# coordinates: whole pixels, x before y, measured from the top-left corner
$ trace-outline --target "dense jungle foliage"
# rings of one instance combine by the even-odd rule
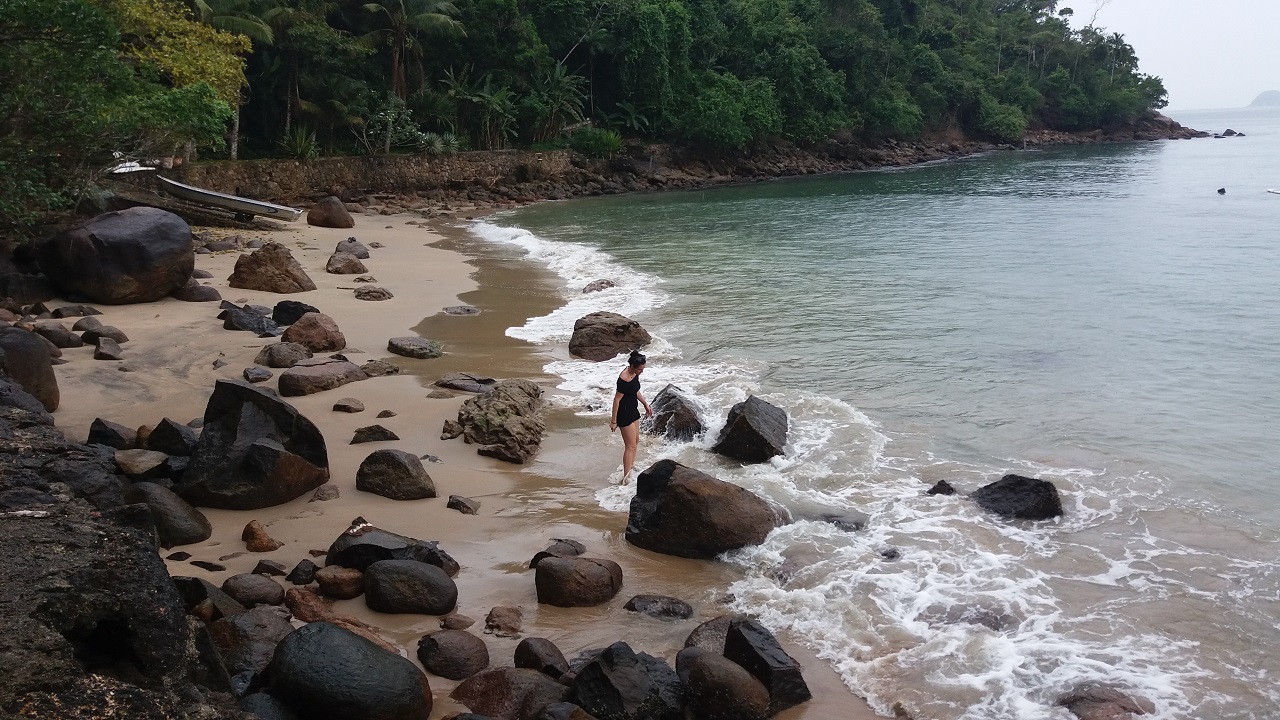
[[[199,147],[205,157],[314,157],[324,154],[427,152],[567,145],[596,156],[617,151],[626,137],[670,141],[708,152],[736,152],[768,139],[808,145],[840,132],[862,137],[910,137],[947,128],[993,140],[1016,141],[1030,126],[1074,130],[1122,125],[1166,101],[1161,80],[1139,73],[1137,55],[1121,36],[1095,27],[1071,28],[1072,9],[1055,0],[376,0],[7,0],[0,4],[0,218],[8,225],[73,202],[113,158],[187,154]]]

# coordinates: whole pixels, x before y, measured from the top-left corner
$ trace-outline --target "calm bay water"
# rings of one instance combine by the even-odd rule
[[[1280,187],[1280,112],[1238,111],[1178,116],[1194,128],[1244,131],[1248,137],[1007,153],[906,170],[784,181],[700,192],[643,195],[533,206],[475,226],[480,238],[520,248],[564,277],[566,307],[508,332],[535,343],[565,343],[576,317],[601,308],[638,318],[657,337],[645,377],[648,396],[672,381],[696,396],[712,426],[706,439],[683,445],[643,444],[639,466],[669,456],[750,488],[802,515],[820,506],[862,510],[873,518],[865,531],[850,535],[823,523],[801,522],[775,532],[764,546],[728,557],[747,571],[733,589],[738,607],[806,640],[883,714],[898,703],[921,718],[1069,718],[1052,700],[1077,682],[1106,681],[1155,701],[1159,718],[1271,718],[1280,713],[1280,478],[1274,468],[1280,437],[1280,197],[1265,190]],[[749,394],[758,394],[791,413],[789,455],[762,466],[742,468],[707,453],[727,408]],[[1055,480],[1068,512],[1059,522],[1018,525],[993,519],[962,498],[925,497],[924,490],[942,478],[968,493],[1007,471]],[[604,413],[618,366],[559,360],[548,367],[563,378],[561,401],[588,415]],[[612,465],[600,467],[600,504],[624,510],[631,492]],[[583,433],[582,443],[612,458],[617,438]],[[600,276],[620,287],[583,297],[579,289]]]

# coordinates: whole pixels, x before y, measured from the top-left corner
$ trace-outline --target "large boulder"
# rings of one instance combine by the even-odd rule
[[[210,538],[212,533],[211,524],[202,513],[166,487],[147,482],[137,482],[125,491],[126,502],[137,503],[145,503],[150,510],[156,529],[160,545],[165,548],[202,542]]]
[[[370,253],[368,248],[354,237],[348,237],[347,239],[339,242],[335,247],[334,254],[349,254],[359,259],[370,259]]]
[[[712,558],[726,551],[760,543],[775,528],[783,524],[783,519],[773,507],[750,491],[670,460],[660,460],[638,476],[636,496],[632,499],[625,538],[634,545],[660,553],[693,558]]]
[[[396,449],[381,449],[373,452],[363,460],[356,474],[356,490],[372,493],[395,500],[414,500],[436,497],[436,487],[417,455]]]
[[[684,394],[680,388],[672,384],[667,384],[650,403],[654,413],[651,430],[655,434],[662,435],[673,441],[688,441],[703,433],[705,429],[696,407]]]
[[[339,198],[333,196],[329,196],[318,202],[307,211],[307,223],[313,226],[331,228],[352,228],[355,224],[353,218]]]
[[[1011,474],[1007,474],[999,480],[982,487],[973,493],[972,497],[978,505],[989,511],[1008,518],[1034,520],[1043,520],[1061,516],[1063,511],[1059,494],[1055,485],[1051,482]]]
[[[432,697],[427,678],[411,661],[385,650],[359,635],[328,622],[314,622],[299,628],[281,641],[267,670],[270,694],[281,700],[295,713],[310,720],[424,720],[431,713]]]
[[[553,678],[558,679],[568,674],[570,670],[568,662],[558,647],[551,641],[544,638],[530,637],[522,640],[517,646],[514,652],[514,665],[519,668],[526,668],[536,670]]]
[[[325,314],[309,312],[304,314],[293,323],[282,335],[282,341],[286,343],[296,343],[314,352],[334,352],[342,350],[346,347],[346,340],[333,319]]]
[[[333,274],[361,274],[369,272],[362,262],[353,255],[346,253],[334,253],[328,260],[326,264],[326,272]]]
[[[677,658],[677,672],[685,686],[686,707],[692,716],[704,720],[764,720],[768,717],[770,698],[768,690],[741,666],[720,655],[694,647],[682,649]]]
[[[285,590],[281,585],[267,576],[250,573],[241,573],[227,578],[223,583],[221,589],[238,602],[247,607],[259,605],[279,605],[283,603],[285,598]]]
[[[294,408],[273,394],[242,381],[218,379],[205,411],[203,429],[189,466],[176,490],[183,498],[198,506],[245,510],[258,509],[287,502],[324,484],[329,478],[327,447],[320,431]]]
[[[765,686],[769,693],[770,700],[768,716],[772,716],[786,709],[807,701],[812,697],[796,660],[786,653],[772,633],[753,619],[738,619],[730,622],[725,641],[724,656],[745,669]]]
[[[463,630],[442,630],[425,636],[420,640],[417,649],[417,656],[423,665],[429,672],[451,680],[463,680],[487,668],[490,661],[488,650],[483,640]]]
[[[443,353],[443,345],[439,342],[416,336],[391,337],[388,342],[388,351],[394,354],[411,358],[428,359],[440,357]]]
[[[752,395],[745,401],[734,405],[729,412],[726,423],[712,451],[748,463],[760,463],[785,453],[788,429],[788,418],[785,411]]]
[[[609,312],[595,312],[576,320],[568,348],[571,355],[597,362],[612,359],[618,355],[638,350],[653,341],[650,335],[638,322],[618,314]]]
[[[198,442],[198,436],[195,430],[186,424],[179,423],[169,418],[165,418],[156,425],[147,437],[146,445],[149,450],[161,452],[176,456],[190,456]]]
[[[483,671],[464,680],[449,696],[477,713],[499,720],[528,720],[549,704],[566,700],[570,692],[568,687],[535,670],[505,667]]]
[[[41,270],[65,293],[108,304],[124,304],[156,301],[185,286],[195,266],[191,227],[176,214],[150,207],[137,207],[100,215],[39,245],[36,252]]]
[[[368,379],[360,367],[348,361],[329,358],[310,358],[299,361],[281,373],[278,382],[279,392],[283,397],[303,396],[336,388],[350,383]]]
[[[626,642],[617,642],[607,648],[579,672],[573,686],[572,701],[595,717],[616,720],[680,720],[684,689],[674,670],[663,660],[644,653],[636,653]]]
[[[621,568],[616,562],[605,559],[576,557],[570,558],[558,558],[551,557],[540,560],[535,569],[535,580],[538,602],[561,607],[585,607],[599,605],[613,598],[622,587],[623,575]]]
[[[326,564],[364,570],[374,563],[385,560],[415,560],[439,567],[452,577],[460,570],[458,563],[435,542],[419,540],[376,528],[358,518],[356,522],[330,545],[326,558]]]
[[[315,290],[316,286],[285,246],[272,241],[253,253],[241,255],[237,260],[233,272],[228,281],[229,287],[285,294]]]
[[[489,391],[466,400],[459,409],[458,420],[465,442],[479,445],[479,454],[514,463],[525,463],[539,448],[545,428],[539,414],[542,392],[536,384],[524,379],[509,379],[498,383]]]
[[[436,615],[445,615],[454,609],[458,595],[457,587],[451,578],[439,567],[414,560],[383,560],[369,565],[365,571],[364,584],[366,606],[373,610],[386,613],[410,613]]]
[[[60,392],[45,341],[36,334],[13,327],[0,327],[0,376],[7,377],[18,385],[26,392],[38,399],[47,412],[54,412],[60,405]]]
[[[120,450],[130,449],[137,446],[138,434],[136,428],[132,428],[101,418],[96,418],[91,424],[86,444],[98,444]]]

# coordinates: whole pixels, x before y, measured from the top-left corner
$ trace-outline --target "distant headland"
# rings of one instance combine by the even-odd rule
[[[1261,93],[1251,104],[1250,107],[1276,107],[1280,106],[1280,90],[1272,90]]]

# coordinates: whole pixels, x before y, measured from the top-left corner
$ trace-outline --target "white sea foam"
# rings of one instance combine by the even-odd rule
[[[763,365],[721,354],[712,362],[689,362],[657,332],[644,378],[647,393],[672,383],[686,390],[708,424],[705,435],[689,442],[642,442],[636,471],[661,458],[672,458],[754,491],[801,517],[857,509],[871,516],[866,528],[853,534],[826,522],[800,520],[775,530],[763,544],[727,555],[745,574],[732,588],[734,610],[755,615],[775,631],[788,630],[817,649],[854,692],[866,697],[881,714],[891,715],[897,702],[918,717],[958,720],[1056,720],[1068,716],[1053,704],[1060,694],[1085,681],[1122,687],[1156,703],[1155,720],[1202,716],[1206,708],[1229,707],[1232,693],[1194,685],[1208,675],[1232,676],[1232,664],[1222,659],[1211,672],[1197,644],[1176,639],[1145,615],[1151,603],[1174,596],[1193,597],[1211,606],[1223,591],[1246,597],[1258,588],[1274,596],[1274,569],[1265,561],[1197,550],[1146,528],[1146,512],[1167,507],[1162,479],[1006,457],[979,462],[937,456],[908,443],[902,448],[879,425],[848,402],[811,392],[760,388]],[[564,278],[566,305],[507,334],[536,343],[565,343],[576,318],[600,309],[643,318],[660,329],[675,320],[651,317],[668,301],[657,278],[634,272],[596,248],[546,240],[519,229],[478,222],[472,229],[482,238],[520,247]],[[1052,479],[1061,489],[1067,514],[1054,522],[1010,523],[990,516],[962,496],[926,496],[927,478],[945,477],[970,491],[1006,472]],[[730,406],[754,394],[787,410],[791,422],[786,456],[746,467],[709,453]],[[585,415],[607,415],[621,364],[558,359],[545,367],[560,379],[554,401]],[[622,480],[619,467],[594,497],[602,508],[625,513],[635,492],[634,479]],[[1249,692],[1280,698],[1274,679],[1259,673]],[[580,287],[602,276],[619,283],[614,289],[582,296]],[[1275,619],[1249,619],[1264,628]]]

